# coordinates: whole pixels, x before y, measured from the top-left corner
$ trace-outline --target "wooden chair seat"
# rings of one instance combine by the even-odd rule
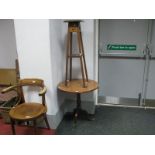
[[[45,86],[44,87],[44,82],[42,79],[32,78],[28,79],[28,78],[26,79],[20,79],[17,84],[18,85],[12,86],[11,86],[2,90],[2,93],[5,93],[15,89],[17,89],[19,96],[23,97],[22,104],[20,104],[14,107],[10,110],[9,115],[11,121],[12,133],[15,134],[16,134],[14,125],[16,121],[27,122],[28,125],[29,123],[29,121],[33,121],[34,131],[36,135],[36,120],[40,118],[38,117],[43,117],[48,129],[50,129],[50,127],[47,118],[46,114],[47,110],[47,108],[45,98],[45,94],[47,90]],[[27,102],[26,103],[23,96],[24,96],[22,89],[24,86],[34,87],[38,87],[39,89],[38,95],[41,96],[42,100],[41,103]]]
[[[38,117],[47,112],[47,110],[46,106],[42,105],[43,104],[33,103],[23,103],[11,109],[9,113],[10,117],[17,120],[22,120],[26,121],[37,118]]]

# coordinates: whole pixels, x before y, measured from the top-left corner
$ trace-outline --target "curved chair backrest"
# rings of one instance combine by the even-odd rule
[[[43,88],[44,86],[44,81],[42,79],[30,78],[28,79],[20,79],[18,83],[19,86],[38,86]]]
[[[10,110],[9,115],[11,119],[12,131],[14,135],[15,133],[14,122],[17,121],[33,121],[34,125],[34,129],[36,134],[36,119],[40,118],[38,117],[43,117],[45,121],[48,128],[49,130],[50,128],[46,115],[47,109],[45,98],[45,94],[47,89],[46,88],[44,85],[44,81],[42,79],[32,78],[27,78],[25,79],[20,79],[15,87],[29,86],[39,87],[40,89],[38,95],[41,96],[42,100],[42,102],[39,102],[40,103],[42,103],[42,105],[40,104],[38,104],[38,102],[28,102],[24,102],[19,105],[18,105]],[[22,89],[17,89],[22,97],[23,93]],[[7,89],[3,91],[5,91],[9,90]],[[12,88],[14,88],[13,86]]]
[[[20,79],[18,82],[18,86],[20,87],[27,86],[35,86],[36,88],[36,86],[41,88],[43,91],[44,87],[45,89],[44,82],[42,79],[32,78],[28,78],[24,79]],[[18,89],[18,93],[20,94],[22,102],[25,102],[25,99],[24,94],[22,89]],[[39,93],[39,96],[42,96],[42,104],[45,105],[46,104],[45,101],[45,97],[46,89],[43,93]]]

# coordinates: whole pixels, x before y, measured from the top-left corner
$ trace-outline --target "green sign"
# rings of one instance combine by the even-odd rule
[[[108,44],[107,46],[107,50],[121,50],[134,51],[138,48],[137,47],[136,45],[131,45],[121,44],[123,45],[117,44]]]

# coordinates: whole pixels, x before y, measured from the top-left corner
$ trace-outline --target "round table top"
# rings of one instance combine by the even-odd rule
[[[83,87],[83,80],[72,80],[68,82],[66,86],[65,83],[66,82],[62,82],[58,85],[58,89],[65,92],[74,93],[85,93],[93,91],[97,89],[98,89],[98,83],[96,81],[92,80],[88,80],[87,86],[85,87]]]

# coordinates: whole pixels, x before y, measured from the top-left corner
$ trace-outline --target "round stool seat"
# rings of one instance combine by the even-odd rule
[[[9,114],[12,119],[23,120],[28,120],[33,119],[40,116],[40,115],[44,114],[47,110],[46,106],[42,105],[44,104],[34,103],[23,103],[19,105],[15,107],[14,107],[10,110]]]

